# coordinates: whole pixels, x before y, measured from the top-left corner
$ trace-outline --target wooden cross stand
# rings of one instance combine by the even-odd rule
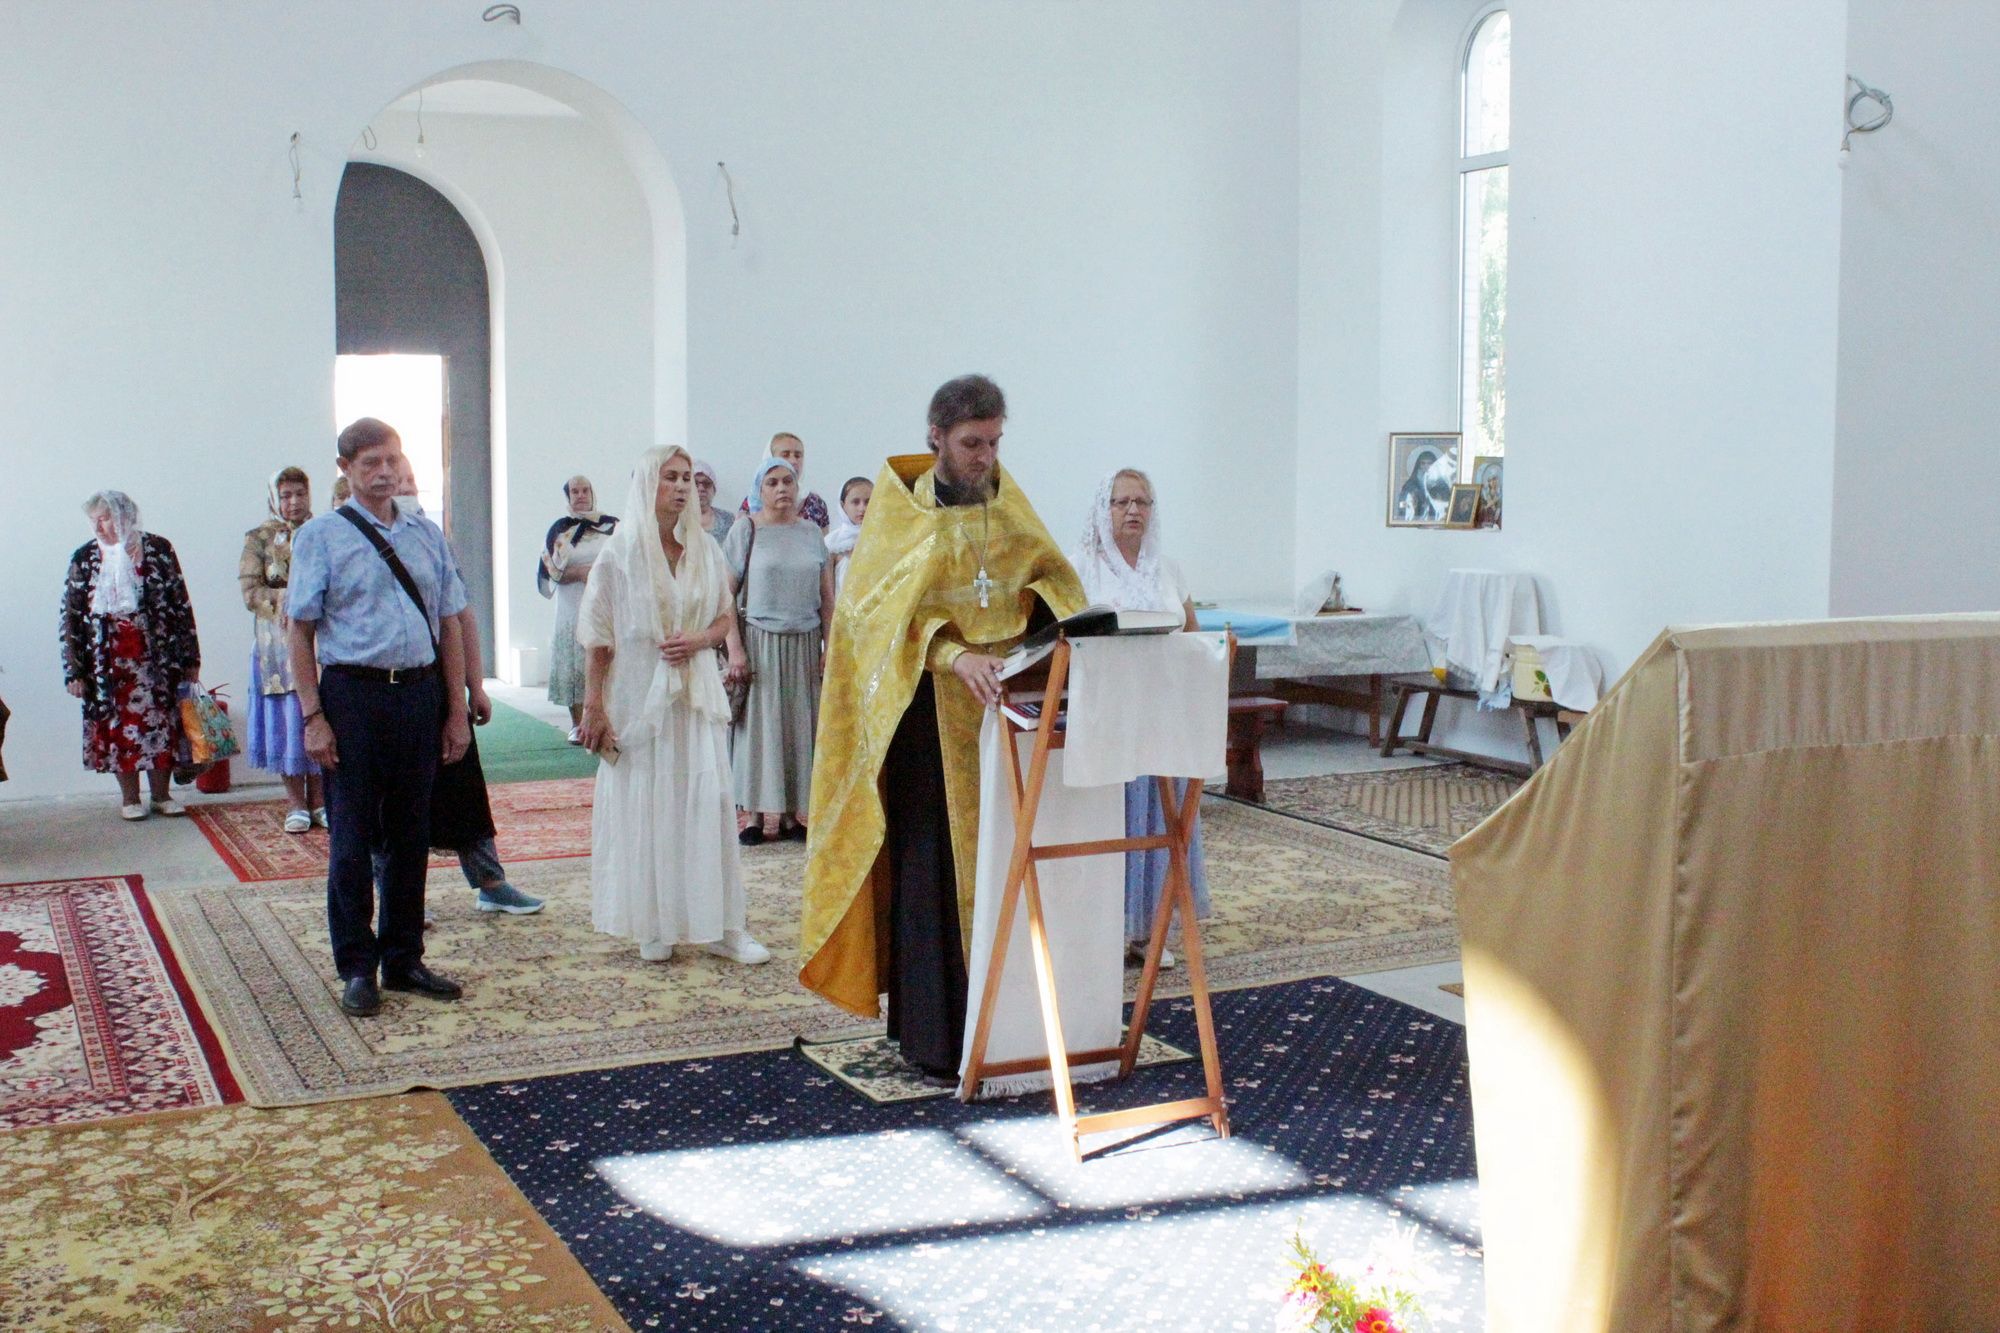
[[[1028,729],[1002,712],[1016,830],[975,1029],[959,1092],[961,1101],[973,1101],[984,1079],[1050,1070],[1057,1115],[1073,1156],[1080,1161],[1084,1134],[1207,1117],[1220,1137],[1228,1137],[1229,1129],[1203,957],[1189,875],[1190,849],[1204,781],[1192,777],[1177,803],[1171,778],[1157,777],[1167,828],[1164,834],[1036,846],[1033,835],[1052,750],[1064,748],[1066,733],[1057,723],[1070,663],[1070,643],[1064,638],[1053,649],[1033,746],[1024,776],[1015,737]],[[1076,1052],[1066,1051],[1036,867],[1043,860],[1166,849],[1170,864],[1166,890],[1155,913],[1130,1022],[1121,1046]],[[1118,1060],[1120,1080],[1133,1072],[1148,1016],[1171,917],[1178,910],[1207,1088],[1204,1096],[1078,1117],[1070,1067]],[[1026,899],[1027,931],[1048,1051],[1047,1057],[988,1063],[985,1057],[1016,908]]]

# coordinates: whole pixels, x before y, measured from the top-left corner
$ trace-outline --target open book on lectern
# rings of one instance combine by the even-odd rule
[[[1037,664],[1050,654],[1059,638],[1074,639],[1111,636],[1167,633],[1180,628],[1186,623],[1184,613],[1143,610],[1121,610],[1105,605],[1094,605],[1038,629],[1004,658],[998,678],[1007,679]]]

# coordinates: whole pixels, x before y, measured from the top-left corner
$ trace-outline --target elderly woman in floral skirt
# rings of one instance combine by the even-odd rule
[[[292,540],[299,526],[311,517],[311,490],[308,475],[298,467],[286,467],[271,478],[266,491],[271,518],[248,532],[239,565],[239,580],[245,605],[254,618],[247,725],[248,760],[254,766],[280,775],[290,800],[283,827],[288,834],[304,834],[316,823],[324,829],[327,819],[319,766],[305,753],[303,720],[292,677],[287,641],[289,620],[284,610]]]
[[[83,704],[83,762],[89,770],[114,774],[121,792],[121,815],[128,820],[145,820],[150,806],[141,800],[139,774],[147,775],[151,813],[182,815],[186,810],[169,795],[170,776],[182,730],[177,687],[199,676],[200,655],[193,612],[177,557],[168,540],[142,530],[137,505],[122,492],[107,489],[92,496],[82,506],[96,536],[72,554],[62,600],[61,639],[65,685]]]

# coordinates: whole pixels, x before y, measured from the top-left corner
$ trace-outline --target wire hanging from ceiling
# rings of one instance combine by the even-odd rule
[[[297,130],[290,135],[288,157],[292,171],[292,196],[295,201],[303,201],[301,184],[302,174],[301,143],[301,135]]]

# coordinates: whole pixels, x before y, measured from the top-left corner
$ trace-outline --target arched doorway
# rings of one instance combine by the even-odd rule
[[[633,457],[647,446],[686,437],[686,239],[680,197],[662,154],[635,117],[603,89],[567,73],[528,62],[499,61],[456,67],[422,82],[378,112],[348,155],[353,164],[389,168],[425,183],[453,207],[484,254],[491,354],[487,504],[492,518],[483,553],[491,572],[491,615],[481,614],[482,631],[491,636],[490,670],[513,683],[540,683],[554,608],[537,594],[531,574],[542,536],[562,506],[562,481],[578,472],[593,479],[601,506],[616,513]],[[456,468],[451,498],[455,523],[471,506]],[[462,563],[474,564],[469,528],[454,534]]]
[[[480,622],[482,662],[494,663],[494,628],[491,343],[488,277],[484,254],[468,223],[448,199],[425,182],[391,167],[355,162],[345,169],[335,211],[336,352],[338,357],[432,357],[440,359],[442,521],[460,556],[469,600]],[[414,440],[427,435],[429,422],[390,420]],[[418,466],[420,481],[428,481],[428,459]]]

